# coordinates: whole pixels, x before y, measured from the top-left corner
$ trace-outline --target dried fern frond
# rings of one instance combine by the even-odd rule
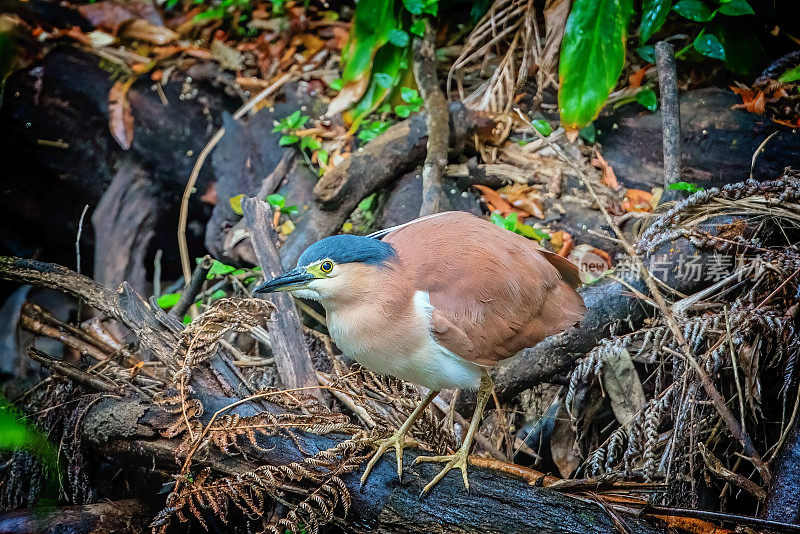
[[[448,75],[447,86],[449,94],[453,89],[453,80],[457,86],[459,99],[469,108],[495,112],[509,112],[517,89],[534,71],[542,52],[535,8],[533,0],[497,0],[472,31]],[[489,78],[481,82],[467,94],[463,86],[465,75],[469,71],[476,71],[480,77],[490,73]]]

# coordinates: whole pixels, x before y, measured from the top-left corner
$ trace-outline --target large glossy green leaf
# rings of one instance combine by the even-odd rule
[[[733,16],[754,15],[754,11],[747,0],[730,0],[721,4],[718,11],[724,15]]]
[[[348,40],[342,52],[343,78],[345,85],[369,74],[372,61],[379,48],[388,42],[390,32],[397,27],[395,15],[395,0],[359,0]]]
[[[632,0],[575,0],[569,17],[562,42],[559,71],[560,85],[558,98],[562,124],[569,129],[578,129],[591,122],[599,113],[621,73],[625,57],[625,44],[628,25],[633,9]]]
[[[640,43],[645,44],[655,32],[659,30],[666,20],[672,6],[672,0],[643,0],[642,5],[642,17],[639,32]]]
[[[695,40],[693,44],[694,48],[701,54],[712,59],[716,59],[725,60],[726,56],[725,50],[720,40],[714,34],[702,32]]]
[[[379,107],[398,85],[399,81],[408,65],[409,47],[401,48],[393,45],[382,47],[375,55],[373,66],[373,74],[362,97],[343,117],[352,124],[350,130],[355,131],[364,117]]]

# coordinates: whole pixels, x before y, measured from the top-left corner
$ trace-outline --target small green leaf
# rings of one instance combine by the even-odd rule
[[[781,75],[777,80],[781,83],[789,83],[794,82],[800,80],[800,64],[788,70]]]
[[[645,87],[637,93],[636,98],[637,102],[644,107],[650,111],[655,112],[658,108],[658,101],[656,93],[650,88]]]
[[[292,215],[297,214],[299,211],[298,206],[294,205],[286,207],[284,207],[280,208],[281,212],[285,214]]]
[[[392,76],[386,73],[381,73],[377,72],[373,74],[373,78],[378,86],[384,89],[388,89],[392,86],[394,81]]]
[[[285,198],[283,195],[277,194],[272,194],[266,197],[266,202],[274,207],[282,208],[285,204]]]
[[[398,116],[402,118],[406,118],[409,117],[412,111],[411,107],[407,105],[399,105],[395,107],[395,112]]]
[[[302,124],[298,125],[301,120],[301,110],[297,110],[294,112],[285,119],[289,128],[294,129],[302,126]]]
[[[425,23],[424,19],[417,19],[412,25],[409,30],[413,34],[422,37],[424,33],[425,27]]]
[[[238,215],[243,215],[243,212],[241,204],[242,200],[247,196],[245,194],[241,194],[230,198],[229,200],[229,204],[233,211]]]
[[[718,38],[714,34],[701,32],[693,42],[693,46],[697,52],[707,57],[715,59],[724,60],[726,56],[724,47]]]
[[[711,20],[715,14],[707,4],[700,0],[680,0],[673,8],[677,13],[685,18],[699,22],[706,22]]]
[[[317,151],[317,156],[318,160],[323,166],[327,166],[328,164],[329,158],[329,154],[326,150],[322,149],[321,149]]]
[[[553,130],[549,122],[543,119],[535,119],[531,121],[532,126],[542,135],[546,137],[552,134]]]
[[[406,87],[401,87],[400,93],[402,100],[408,103],[415,103],[419,98],[419,94],[417,90]]]
[[[505,227],[504,220],[502,216],[498,213],[493,212],[491,215],[490,220],[492,223],[500,227]]]
[[[403,4],[408,11],[414,15],[420,15],[422,12],[425,5],[425,0],[403,0]]]
[[[695,184],[682,181],[667,185],[665,189],[680,190],[686,191],[692,193],[703,190],[703,188]]]
[[[587,142],[591,144],[596,143],[596,129],[593,123],[591,123],[579,130],[579,136]]]
[[[341,78],[337,78],[330,82],[328,86],[332,89],[339,91],[343,88],[343,81]]]
[[[190,315],[189,314],[185,314],[182,320],[183,325],[184,324],[191,324],[192,320]]]
[[[313,137],[307,136],[309,137],[302,137],[301,139],[300,146],[301,150],[306,149],[313,151],[320,149],[321,145],[320,141]]]
[[[283,135],[279,140],[279,145],[282,146],[287,146],[298,142],[300,138],[298,136],[294,135]]]
[[[666,20],[672,5],[672,0],[643,0],[642,5],[642,18],[639,31],[639,40],[642,44],[648,41],[652,35],[660,29]]]
[[[635,49],[635,52],[643,59],[649,63],[655,63],[656,59],[655,58],[655,50],[653,45],[646,45]]]
[[[212,266],[209,270],[206,278],[210,280],[218,276],[222,276],[233,273],[236,269],[235,267],[227,265],[222,263],[217,260],[213,260]]]
[[[522,236],[527,238],[536,240],[540,242],[545,239],[549,239],[550,236],[544,231],[525,224],[518,224],[516,228],[515,232]]]
[[[401,29],[393,29],[388,32],[388,39],[391,44],[395,46],[401,47],[405,47],[409,44],[410,40],[408,33]]]
[[[225,298],[227,295],[226,291],[225,291],[221,289],[216,291],[209,296],[209,302],[213,302],[220,299]]]
[[[722,3],[718,9],[720,13],[730,16],[736,16],[751,15],[755,14],[754,11],[750,5],[746,0],[730,0]]]
[[[504,227],[506,230],[513,231],[517,228],[517,220],[518,218],[517,213],[510,213],[504,220]]]
[[[157,303],[160,308],[165,309],[172,308],[179,301],[180,297],[180,293],[171,293],[167,294],[163,294],[157,298]]]

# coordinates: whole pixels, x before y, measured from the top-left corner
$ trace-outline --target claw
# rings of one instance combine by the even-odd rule
[[[469,492],[469,485],[467,471],[467,463],[469,443],[466,447],[462,446],[456,453],[450,455],[434,456],[418,456],[411,465],[415,465],[420,462],[447,462],[443,469],[421,490],[420,497],[424,496],[431,488],[435,485],[452,469],[458,467],[461,471],[463,480],[466,491]]]
[[[377,462],[390,447],[394,447],[396,454],[398,479],[402,481],[402,464],[403,450],[406,445],[406,431],[399,430],[388,438],[376,441],[377,450],[368,463],[360,480],[360,485],[362,488],[372,469]],[[408,445],[413,447],[416,443],[413,439],[409,439]]]

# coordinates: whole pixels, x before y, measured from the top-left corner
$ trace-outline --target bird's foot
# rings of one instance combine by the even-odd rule
[[[388,438],[377,440],[374,445],[377,446],[377,450],[370,460],[360,480],[360,485],[363,486],[369,474],[376,463],[389,448],[394,447],[396,452],[398,480],[402,480],[402,467],[403,449],[407,446],[414,447],[417,443],[413,438],[407,437],[407,432],[401,429],[397,431]]]
[[[426,493],[443,478],[445,474],[454,468],[460,468],[462,475],[465,488],[469,492],[469,485],[467,472],[468,452],[470,443],[466,443],[453,454],[437,456],[418,456],[412,465],[414,465],[419,462],[447,462],[443,469],[421,490],[420,497]]]

